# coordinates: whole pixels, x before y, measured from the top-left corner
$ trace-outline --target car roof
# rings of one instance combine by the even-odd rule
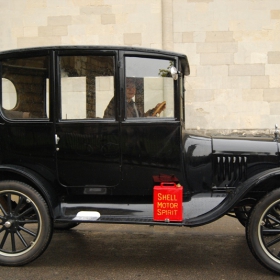
[[[189,75],[189,66],[187,57],[185,54],[169,51],[157,49],[139,47],[119,46],[95,45],[65,45],[61,46],[44,46],[27,48],[13,49],[0,52],[0,57],[2,58],[8,55],[20,55],[24,53],[47,51],[85,51],[103,50],[106,51],[118,51],[133,52],[144,53],[142,54],[148,53],[154,55],[160,55],[175,56],[179,58],[184,68],[185,75]]]

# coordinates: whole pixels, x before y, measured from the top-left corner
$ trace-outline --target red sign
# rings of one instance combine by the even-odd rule
[[[174,183],[161,183],[161,186],[155,186],[154,189],[153,204],[154,202],[154,221],[164,221],[168,222],[176,221],[178,222],[183,220],[182,208],[183,187]]]

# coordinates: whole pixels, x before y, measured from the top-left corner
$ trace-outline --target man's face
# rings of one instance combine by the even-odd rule
[[[131,99],[135,96],[136,92],[136,88],[134,83],[129,83],[131,82],[127,83],[126,88],[126,98],[130,100]]]

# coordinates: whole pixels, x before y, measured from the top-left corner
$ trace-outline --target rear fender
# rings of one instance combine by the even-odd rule
[[[58,197],[55,192],[51,184],[51,183],[35,172],[27,168],[15,165],[0,165],[0,180],[11,180],[15,180],[20,181],[22,177],[22,182],[29,184],[37,190],[43,197],[48,205],[51,216],[54,217],[59,210],[59,202]],[[15,178],[13,179],[13,175]]]

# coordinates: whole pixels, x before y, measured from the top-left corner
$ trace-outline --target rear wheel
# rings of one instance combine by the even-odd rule
[[[280,273],[280,189],[277,189],[267,194],[263,199],[258,202],[252,211],[247,224],[246,231],[246,235],[248,244],[253,254],[259,262],[267,268],[277,273]]]
[[[27,264],[41,255],[47,247],[51,239],[53,226],[47,205],[41,195],[33,188],[21,182],[15,181],[2,181],[0,184],[0,264],[2,265],[15,266]]]

